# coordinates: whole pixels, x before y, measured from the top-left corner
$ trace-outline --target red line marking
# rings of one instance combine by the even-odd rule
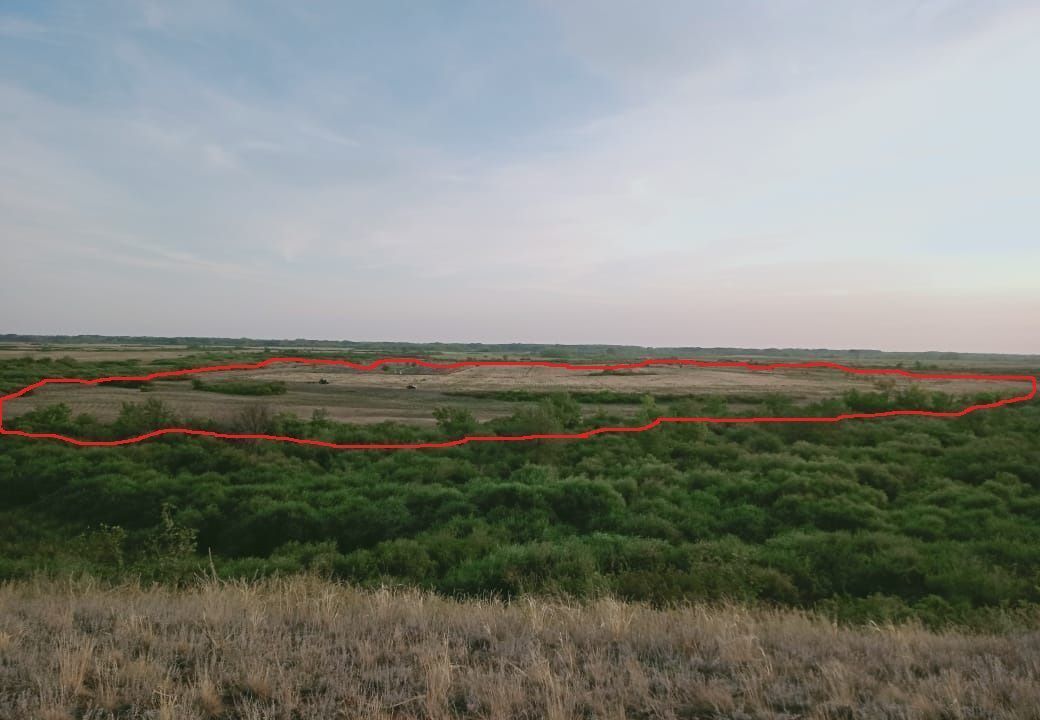
[[[789,362],[758,364],[740,361],[707,361],[691,359],[649,359],[638,362],[607,365],[597,364],[575,364],[535,360],[501,361],[465,361],[439,363],[413,358],[382,358],[365,365],[345,360],[290,357],[274,357],[254,363],[231,364],[157,372],[139,376],[115,376],[90,379],[68,378],[52,378],[41,380],[0,398],[0,434],[37,439],[52,439],[83,447],[108,447],[128,445],[164,435],[177,434],[236,440],[267,440],[337,449],[420,449],[453,447],[470,443],[584,439],[603,434],[647,431],[665,423],[706,423],[729,424],[764,423],[834,423],[848,420],[906,416],[957,418],[981,410],[993,409],[1035,399],[1038,388],[1037,377],[1030,375],[937,373],[919,373],[897,368],[858,368],[825,361]],[[894,375],[922,380],[932,379],[1029,382],[1031,387],[1029,393],[982,404],[971,405],[956,411],[894,410],[871,413],[852,413],[818,417],[659,417],[645,425],[622,427],[602,427],[576,433],[538,434],[514,436],[467,436],[449,441],[410,443],[336,443],[313,439],[263,434],[224,433],[187,428],[163,428],[133,437],[109,441],[82,440],[55,433],[34,433],[3,428],[3,404],[45,385],[64,383],[94,385],[116,381],[147,381],[160,378],[219,371],[260,369],[276,363],[291,363],[348,367],[360,371],[373,371],[384,365],[409,364],[444,370],[472,367],[544,367],[579,371],[588,370],[608,371],[634,369],[658,365],[739,368],[757,372],[767,372],[779,369],[830,369],[858,375]]]

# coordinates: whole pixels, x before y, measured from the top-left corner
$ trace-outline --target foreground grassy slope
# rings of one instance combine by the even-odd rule
[[[517,602],[453,601],[413,591],[360,591],[310,577],[253,584],[204,581],[181,590],[137,586],[107,587],[91,581],[10,583],[0,586],[0,717],[209,719],[216,718],[634,718],[1025,718],[1040,715],[1040,634],[1000,635],[934,634],[914,624],[848,629],[807,613],[689,605],[662,610],[605,599],[583,605],[526,599]]]

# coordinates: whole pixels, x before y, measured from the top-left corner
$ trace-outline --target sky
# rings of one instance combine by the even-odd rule
[[[574,1],[296,2],[2,0],[0,9],[0,332],[377,340],[596,343],[679,346],[811,347],[1040,353],[1040,4],[1007,0]]]

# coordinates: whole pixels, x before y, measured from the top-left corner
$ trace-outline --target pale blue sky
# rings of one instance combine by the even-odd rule
[[[814,347],[1040,352],[1040,92],[1040,7],[1030,2],[928,0],[921,2],[617,2],[606,0],[571,2],[11,2],[0,2],[0,231],[5,271],[0,290],[0,332],[72,333]]]

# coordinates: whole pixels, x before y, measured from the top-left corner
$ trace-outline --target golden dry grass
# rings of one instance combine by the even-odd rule
[[[0,718],[772,718],[1023,718],[1040,716],[1040,635],[936,634],[915,626],[848,629],[805,613],[696,606],[660,610],[608,600],[579,605],[539,600],[458,602],[412,591],[361,591],[312,578],[300,577],[252,584],[207,582],[188,589],[103,587],[89,581],[16,583],[0,586]]]

